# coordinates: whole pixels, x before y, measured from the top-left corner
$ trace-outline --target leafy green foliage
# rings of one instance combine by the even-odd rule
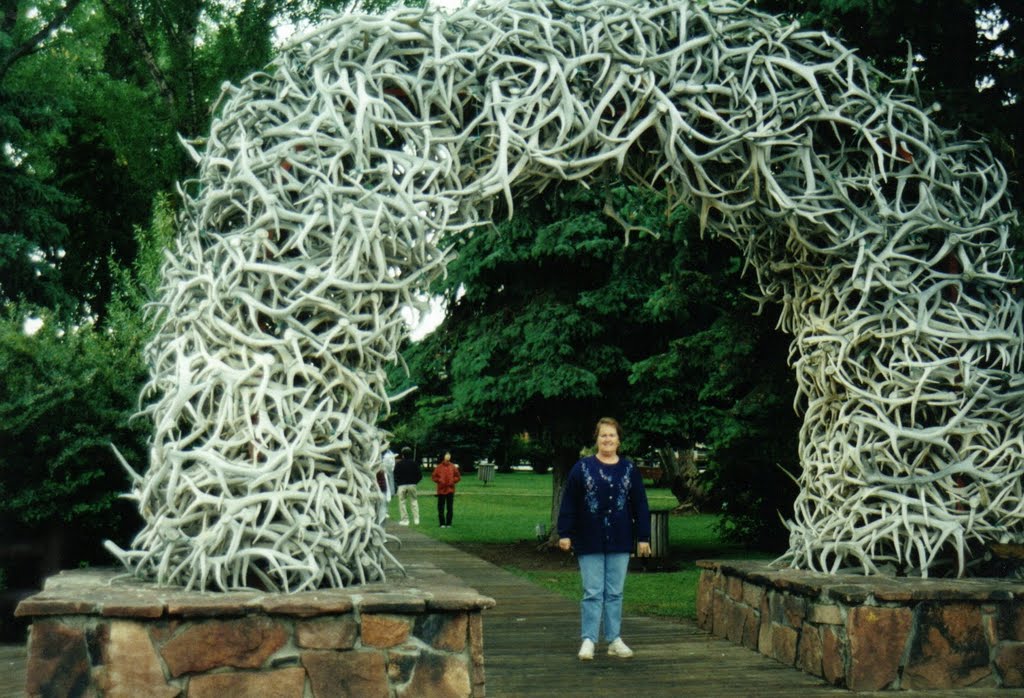
[[[786,513],[796,490],[780,466],[795,470],[797,421],[791,405],[794,388],[786,363],[787,339],[775,331],[767,317],[755,317],[756,304],[744,295],[756,291],[740,274],[738,252],[725,242],[700,239],[694,220],[682,208],[666,213],[664,202],[655,192],[619,186],[597,189],[563,184],[500,225],[466,234],[457,244],[458,257],[437,289],[446,295],[449,315],[439,329],[406,351],[412,382],[421,388],[415,400],[396,409],[396,434],[416,424],[421,434],[489,423],[500,437],[499,464],[521,449],[524,433],[533,452],[527,456],[555,468],[553,512],[561,477],[590,442],[593,425],[600,416],[615,415],[626,425],[625,452],[641,457],[653,448],[688,448],[701,441],[710,451],[709,485],[727,513],[726,533],[760,543],[779,538],[779,512]]]
[[[76,0],[33,2],[14,0],[0,18],[0,292],[0,302],[22,301],[49,309],[70,323],[92,314],[102,319],[111,297],[116,266],[131,266],[136,251],[133,228],[147,224],[156,196],[173,191],[176,183],[192,175],[194,166],[179,141],[179,135],[195,139],[205,130],[224,81],[239,81],[272,60],[275,27],[281,22],[316,17],[326,9],[344,9],[350,2],[335,0],[167,0]]]
[[[119,497],[130,488],[126,473],[110,449],[111,442],[137,467],[146,463],[149,425],[145,420],[131,420],[146,373],[141,351],[153,328],[142,320],[141,309],[158,274],[159,261],[174,231],[168,205],[162,203],[151,227],[136,232],[142,255],[133,271],[114,267],[117,284],[110,312],[104,324],[65,325],[54,315],[40,310],[44,326],[32,336],[23,331],[23,321],[32,308],[10,304],[0,319],[0,368],[5,378],[0,384],[0,523],[7,534],[27,540],[55,527],[64,529],[73,563],[83,559],[106,559],[98,543],[108,537],[125,541],[139,524],[133,508]]]
[[[144,437],[137,427],[128,426],[129,406],[134,402],[141,367],[109,335],[88,326],[62,331],[51,316],[34,337],[22,332],[22,313],[8,312],[0,322],[0,369],[6,377],[0,392],[0,514],[6,531],[37,532],[53,522],[75,525],[70,530],[80,533],[117,530],[117,521],[110,521],[118,494],[127,489],[127,482],[108,447],[112,439],[128,447],[129,455],[141,457]]]

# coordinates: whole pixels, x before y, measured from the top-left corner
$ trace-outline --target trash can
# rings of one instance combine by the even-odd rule
[[[484,483],[485,485],[494,479],[496,464],[486,462],[482,462],[477,464],[478,479]]]
[[[651,532],[651,547],[652,557],[657,558],[662,558],[667,557],[669,550],[669,542],[668,523],[670,510],[650,510]]]

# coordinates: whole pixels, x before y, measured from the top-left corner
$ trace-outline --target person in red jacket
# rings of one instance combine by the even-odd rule
[[[443,459],[435,468],[432,474],[432,479],[436,484],[438,513],[440,526],[442,528],[450,527],[452,523],[455,485],[462,479],[457,465],[451,462],[451,454],[446,452]]]

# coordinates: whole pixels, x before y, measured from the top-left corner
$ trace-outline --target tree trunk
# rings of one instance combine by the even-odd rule
[[[676,497],[678,504],[676,511],[690,511],[697,513],[706,509],[710,502],[706,487],[701,476],[698,461],[703,461],[703,454],[694,449],[678,451],[668,448],[657,449],[662,468],[666,471],[662,482],[668,482],[672,493]]]
[[[572,467],[579,458],[579,454],[577,450],[569,448],[554,450],[552,469],[552,493],[550,531],[547,541],[548,546],[556,546],[559,539],[557,527],[557,523],[564,487]]]

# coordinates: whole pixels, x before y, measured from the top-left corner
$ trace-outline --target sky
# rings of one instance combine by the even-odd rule
[[[410,327],[410,338],[414,341],[418,341],[429,334],[443,321],[445,314],[445,308],[441,297],[433,297],[430,301],[430,310],[418,316],[416,311],[410,308],[403,309],[402,313],[405,320]]]

